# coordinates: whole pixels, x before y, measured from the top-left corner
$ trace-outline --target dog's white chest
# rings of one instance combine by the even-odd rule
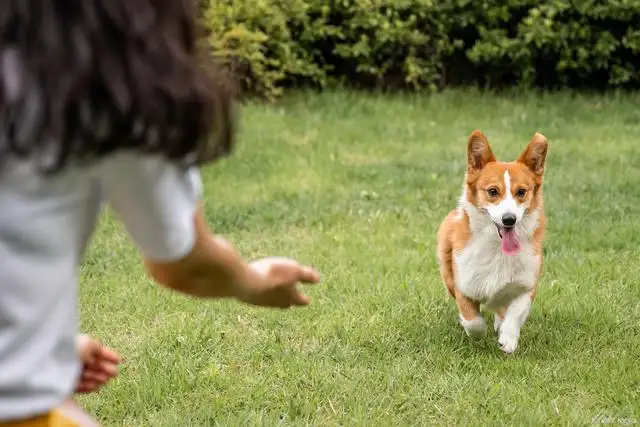
[[[496,231],[491,229],[487,232],[474,235],[466,247],[455,256],[457,277],[456,284],[459,290],[468,297],[485,304],[490,308],[495,309],[507,305],[509,301],[526,291],[532,288],[535,282],[539,262],[539,258],[534,252],[530,242],[521,242],[521,252],[515,256],[504,255],[500,249],[500,241],[495,235]]]

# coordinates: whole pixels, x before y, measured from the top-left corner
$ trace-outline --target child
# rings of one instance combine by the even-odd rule
[[[231,88],[224,76],[202,65],[197,50],[196,3],[189,0],[51,0],[2,0],[0,8],[0,425],[29,426],[91,425],[91,421],[78,416],[74,422],[58,410],[70,399],[78,382],[90,388],[76,352],[77,310],[77,268],[98,216],[100,200],[109,204],[138,248],[149,275],[164,287],[200,298],[233,298],[253,305],[283,308],[307,305],[309,301],[296,285],[319,282],[318,272],[287,258],[268,258],[249,263],[243,260],[231,245],[209,231],[201,201],[202,190],[197,166],[210,163],[231,151],[234,133]],[[102,194],[97,196],[94,182],[100,181]]]

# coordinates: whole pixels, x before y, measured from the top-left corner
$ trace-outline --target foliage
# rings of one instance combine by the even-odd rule
[[[278,96],[284,86],[304,84],[320,87],[338,83],[361,87],[405,87],[434,90],[449,84],[470,83],[495,85],[516,84],[526,86],[634,86],[640,82],[640,11],[640,0],[595,1],[525,0],[329,0],[205,0],[204,15],[212,51],[237,72],[246,90],[269,97]]]

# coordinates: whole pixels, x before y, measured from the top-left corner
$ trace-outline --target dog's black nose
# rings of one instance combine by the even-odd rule
[[[515,214],[511,213],[505,213],[502,217],[502,221],[503,225],[507,227],[511,227],[515,225],[517,219]]]

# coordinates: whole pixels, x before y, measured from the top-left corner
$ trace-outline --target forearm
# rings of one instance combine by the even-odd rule
[[[191,269],[183,278],[176,282],[163,284],[177,291],[201,298],[235,298],[240,296],[251,281],[251,271],[247,264],[239,255],[228,242],[218,236],[208,235],[197,249],[202,252],[198,254],[199,262],[194,263]]]
[[[207,227],[202,207],[200,207],[195,218],[195,243],[190,253],[178,261],[171,263],[157,263],[146,261],[148,271],[157,282],[176,291],[202,298],[235,298],[249,304],[260,306],[283,308],[308,305],[309,299],[295,286],[299,283],[316,283],[321,279],[316,271],[291,259],[274,257],[261,259],[250,264],[243,260],[230,244],[223,239],[212,234]]]
[[[146,260],[147,268],[152,277],[160,284],[179,292],[202,298],[242,298],[258,280],[257,275],[230,244],[220,237],[213,234],[208,229],[201,206],[196,215],[195,224],[196,241],[192,250],[185,259],[170,264],[157,264]]]

